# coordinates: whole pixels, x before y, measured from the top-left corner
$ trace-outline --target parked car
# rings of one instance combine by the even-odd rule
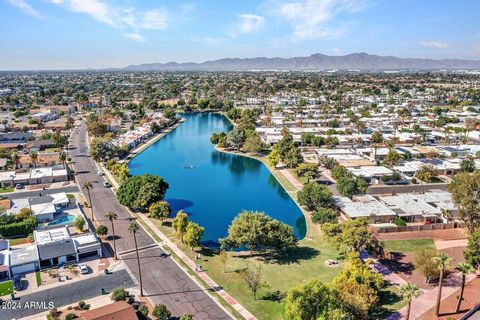
[[[104,187],[109,188],[107,187],[111,187],[111,186],[109,182],[105,182],[103,183]]]
[[[77,267],[79,267],[80,273],[81,274],[88,274],[89,272],[89,271],[88,267],[84,264],[81,264]]]
[[[13,277],[13,280],[14,290],[18,291],[23,290],[23,283],[20,277],[20,276],[17,275]]]
[[[103,172],[99,171],[97,173],[98,176],[103,176]]]
[[[16,189],[23,189],[24,187],[24,185],[20,183],[17,183],[15,186]]]

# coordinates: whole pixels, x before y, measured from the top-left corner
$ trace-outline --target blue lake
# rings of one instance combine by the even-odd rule
[[[129,165],[132,174],[137,175],[148,173],[163,177],[170,185],[166,198],[173,210],[172,216],[181,209],[188,213],[189,218],[205,228],[203,245],[216,245],[219,238],[226,236],[228,227],[236,215],[243,210],[253,210],[262,211],[274,218],[291,225],[299,239],[304,238],[306,231],[305,220],[302,212],[271,173],[260,161],[242,156],[222,153],[215,150],[209,139],[213,132],[228,131],[233,127],[223,115],[211,113],[192,113],[182,115],[187,121],[166,136],[155,143],[133,159]]]

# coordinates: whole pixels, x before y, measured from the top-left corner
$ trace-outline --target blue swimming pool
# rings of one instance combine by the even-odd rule
[[[189,214],[189,218],[205,228],[203,245],[215,245],[220,237],[225,237],[229,225],[236,215],[243,210],[254,210],[263,211],[272,217],[293,226],[298,238],[303,238],[306,232],[305,219],[300,209],[266,167],[258,160],[236,155],[217,152],[209,139],[213,132],[228,131],[233,127],[223,115],[211,113],[194,113],[182,115],[187,121],[133,159],[129,165],[132,174],[137,175],[148,173],[162,176],[170,185],[166,198],[173,210],[173,214],[182,209]]]
[[[49,222],[48,225],[64,225],[71,224],[74,222],[75,218],[74,216],[70,215],[65,215],[60,218],[56,220]]]

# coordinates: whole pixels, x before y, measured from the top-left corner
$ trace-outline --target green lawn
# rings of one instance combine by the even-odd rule
[[[5,188],[0,188],[0,193],[6,193],[13,192],[14,190],[14,188],[12,187],[9,187]]]
[[[266,261],[258,257],[247,257],[239,253],[231,252],[227,264],[226,273],[224,273],[223,265],[218,256],[209,250],[203,250],[202,259],[197,262],[209,276],[221,286],[259,319],[284,319],[283,312],[283,303],[275,301],[262,299],[265,293],[279,291],[284,295],[289,289],[310,279],[318,279],[324,282],[330,282],[343,267],[330,268],[325,265],[325,259],[338,259],[338,251],[321,238],[315,240],[307,239],[301,240],[299,250],[296,255],[291,255],[290,259],[282,261]],[[247,262],[253,262],[262,263],[264,278],[270,287],[259,292],[257,301],[253,301],[251,292],[236,271],[243,269]],[[151,219],[169,238],[174,239],[173,229],[162,225],[156,220]],[[196,254],[177,241],[177,245],[194,261]]]
[[[379,320],[387,318],[391,314],[397,310],[401,309],[406,305],[406,301],[402,300],[400,293],[400,289],[398,286],[388,285],[380,294],[380,302],[378,306],[374,310],[370,316],[369,319],[375,320]]]
[[[0,283],[0,296],[3,296],[8,295],[14,292],[13,283],[13,281],[12,280],[8,280]]]
[[[389,240],[383,241],[386,250],[392,252],[414,252],[418,250],[427,248],[431,249],[435,249],[434,243],[432,239],[414,239],[410,240]]]

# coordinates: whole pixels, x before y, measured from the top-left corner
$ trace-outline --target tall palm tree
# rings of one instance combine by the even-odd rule
[[[87,192],[89,201],[89,203],[91,211],[92,219],[90,220],[94,221],[93,204],[92,205],[90,190],[93,189],[93,186],[91,182],[88,181],[83,184],[83,188],[88,191]]]
[[[117,214],[111,211],[105,214],[105,217],[110,221],[111,225],[113,241],[114,252],[114,256],[116,260],[118,259],[117,257],[115,233],[114,224],[113,220],[117,220]]]
[[[59,159],[62,163],[64,168],[66,167],[67,154],[64,152],[60,152],[59,155]]]
[[[412,300],[420,295],[420,290],[417,286],[413,284],[407,283],[400,288],[400,293],[402,297],[408,301],[406,315],[406,320],[409,320],[410,314],[411,304]]]
[[[34,164],[34,168],[36,168],[36,164],[38,159],[38,153],[33,151],[30,151],[29,154],[29,156],[33,164]]]
[[[143,296],[143,289],[142,276],[141,272],[139,255],[138,250],[136,235],[136,233],[139,229],[139,228],[138,224],[134,221],[135,222],[130,223],[128,227],[128,232],[133,235],[135,246],[136,253],[138,266],[139,275],[140,285],[140,296],[144,297]]]
[[[464,262],[461,263],[460,262],[456,268],[456,269],[462,273],[462,282],[461,289],[456,308],[456,313],[459,313],[461,305],[463,298],[464,291],[466,279],[466,275],[475,272],[474,268],[471,264]]]
[[[432,258],[432,261],[436,263],[440,272],[439,285],[436,304],[435,313],[435,314],[438,318],[439,315],[441,299],[442,289],[445,271],[450,265],[452,258],[445,253],[441,252],[436,256]]]
[[[14,169],[17,169],[17,166],[20,159],[20,157],[16,151],[12,151],[11,156],[11,161],[12,161],[14,165]]]

